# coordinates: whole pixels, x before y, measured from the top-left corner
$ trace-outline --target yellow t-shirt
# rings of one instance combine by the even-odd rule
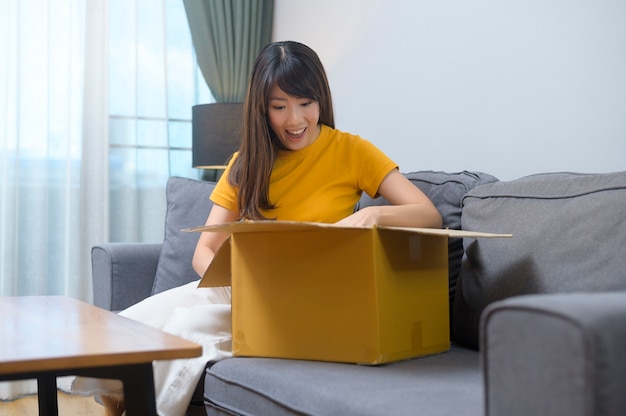
[[[270,178],[269,195],[270,201],[277,206],[272,210],[263,210],[262,214],[268,218],[280,220],[333,223],[352,214],[363,190],[372,197],[376,195],[382,181],[390,171],[398,167],[393,161],[371,143],[359,137],[322,125],[320,135],[312,144],[298,151],[280,151],[272,170]],[[238,211],[237,204],[237,189],[228,182],[228,176],[235,154],[210,197],[213,202],[230,210]]]

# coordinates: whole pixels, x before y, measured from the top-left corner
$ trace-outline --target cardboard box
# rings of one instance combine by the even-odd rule
[[[447,230],[387,227],[380,226],[357,228],[315,223],[264,221],[250,221],[213,226],[196,227],[187,231],[216,231],[230,233],[231,237],[220,249],[201,281],[200,287],[230,285],[232,275],[232,323],[234,355],[315,360],[369,364],[377,364],[448,351],[449,345],[448,268],[447,241],[449,237],[500,237],[504,235]]]

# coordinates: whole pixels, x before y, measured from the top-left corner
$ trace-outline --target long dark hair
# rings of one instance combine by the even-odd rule
[[[319,123],[334,127],[334,115],[330,90],[324,68],[317,54],[306,45],[291,41],[274,42],[266,46],[257,57],[250,76],[244,107],[243,134],[238,156],[231,169],[229,179],[232,184],[239,188],[238,195],[239,214],[241,219],[268,219],[259,212],[276,207],[269,199],[269,182],[272,169],[276,156],[281,147],[280,142],[270,127],[267,112],[270,92],[275,85],[288,94],[296,97],[312,99],[318,103],[320,112]]]

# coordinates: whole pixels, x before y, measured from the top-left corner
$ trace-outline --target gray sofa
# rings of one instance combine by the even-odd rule
[[[444,217],[444,227],[514,234],[512,239],[450,239],[449,262],[452,349],[441,354],[378,366],[364,366],[325,362],[237,357],[209,364],[192,403],[205,409],[207,414],[286,415],[626,415],[626,172],[603,174],[554,173],[534,175],[506,182],[481,172],[413,172],[405,175],[432,198]],[[213,183],[172,177],[167,186],[167,214],[163,244],[111,243],[92,248],[94,304],[109,310],[120,310],[153,294],[198,278],[191,268],[191,258],[198,235],[179,232],[182,228],[203,224],[210,208],[208,199]],[[359,206],[387,203],[364,196]]]

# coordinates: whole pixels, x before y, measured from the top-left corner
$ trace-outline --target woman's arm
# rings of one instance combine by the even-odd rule
[[[390,226],[409,227],[440,228],[442,224],[442,218],[435,206],[425,194],[411,183],[405,176],[395,168],[384,178],[379,188],[378,193],[389,201],[390,205],[365,207],[337,223],[341,225],[354,226],[372,225],[376,224]]]
[[[203,276],[218,249],[229,236],[227,233],[207,232],[202,232],[197,244],[192,261],[192,265],[195,271],[199,276]],[[238,218],[238,214],[219,205],[214,204],[207,219],[205,225],[210,225],[221,224],[236,221]]]

